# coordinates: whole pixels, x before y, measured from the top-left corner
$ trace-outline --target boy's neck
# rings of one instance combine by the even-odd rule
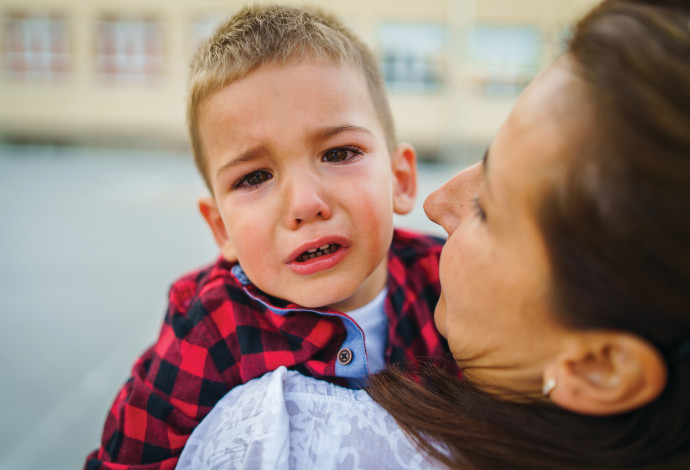
[[[386,287],[388,276],[388,264],[386,258],[370,275],[353,295],[341,301],[328,305],[328,307],[341,312],[348,312],[362,307],[373,301],[380,292]]]

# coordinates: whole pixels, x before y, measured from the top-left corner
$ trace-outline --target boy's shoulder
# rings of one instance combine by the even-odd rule
[[[169,295],[170,306],[178,313],[187,312],[193,303],[199,299],[209,297],[235,297],[232,292],[242,290],[241,284],[232,273],[232,269],[236,264],[219,257],[216,261],[184,274],[172,283]]]
[[[445,239],[436,235],[426,234],[407,229],[396,228],[390,250],[392,256],[406,260],[412,260],[428,256],[438,257],[445,242]]]

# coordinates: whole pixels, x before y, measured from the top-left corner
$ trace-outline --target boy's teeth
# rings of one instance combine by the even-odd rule
[[[326,244],[318,248],[307,249],[307,253],[315,253],[318,251],[323,251],[329,248],[330,244]]]
[[[324,255],[329,254],[333,252],[338,248],[337,244],[326,244],[321,247],[309,249],[297,258],[297,262],[302,262]]]

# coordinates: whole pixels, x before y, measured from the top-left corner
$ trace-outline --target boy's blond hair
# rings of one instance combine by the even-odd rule
[[[198,116],[199,106],[205,98],[245,76],[257,68],[267,65],[284,65],[306,59],[329,63],[353,65],[361,69],[365,77],[373,104],[386,135],[386,142],[391,153],[396,144],[393,120],[386,94],[382,75],[375,56],[369,48],[333,16],[312,7],[301,8],[277,5],[251,5],[243,8],[227,22],[218,28],[213,36],[199,48],[191,64],[187,112],[188,125],[195,162],[208,187],[212,192],[212,186],[208,174],[198,127]]]

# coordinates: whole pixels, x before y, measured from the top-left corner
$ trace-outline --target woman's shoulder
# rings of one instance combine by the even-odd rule
[[[365,391],[347,389],[281,368],[231,390],[214,408],[192,434],[182,454],[177,468],[188,469],[239,468],[315,468],[326,469],[353,468],[407,469],[430,468],[431,462],[421,454],[388,414],[370,399]]]

